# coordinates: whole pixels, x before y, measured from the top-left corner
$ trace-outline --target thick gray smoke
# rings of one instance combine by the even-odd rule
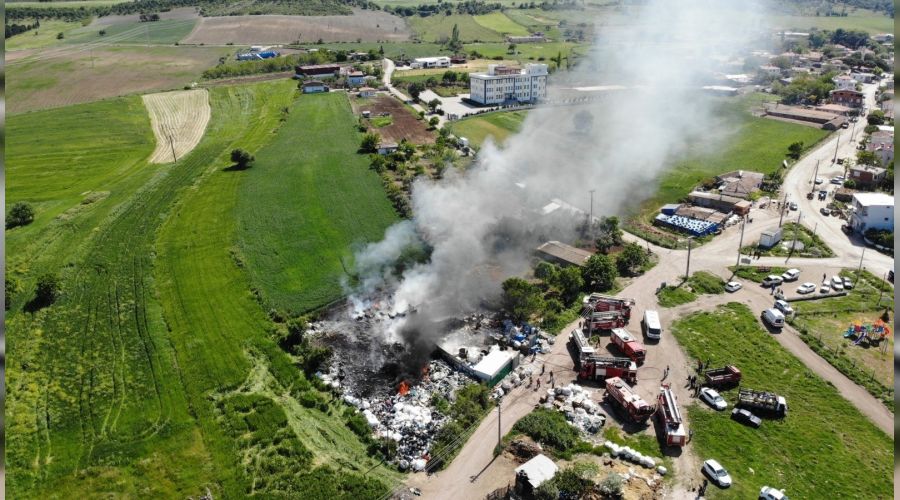
[[[482,148],[477,165],[465,173],[453,173],[438,181],[418,180],[412,190],[414,220],[389,228],[384,241],[369,246],[356,257],[363,285],[358,292],[362,296],[379,287],[391,289],[396,311],[412,307],[431,321],[470,311],[499,295],[501,280],[528,270],[535,247],[547,239],[573,238],[585,215],[546,216],[541,209],[555,199],[588,212],[590,190],[594,189],[594,215],[621,214],[653,193],[662,172],[691,148],[722,137],[726,124],[717,115],[713,100],[698,91],[719,62],[741,56],[751,38],[760,35],[760,26],[750,26],[746,2],[740,2],[741,11],[731,10],[726,0],[658,0],[623,9],[619,22],[598,18],[596,44],[573,71],[558,79],[570,87],[611,86],[625,89],[578,94],[603,96],[590,104],[545,106],[529,113],[521,131],[500,148],[488,143]],[[404,246],[421,237],[433,249],[429,262],[406,269],[401,276],[390,276],[390,263],[399,257]],[[402,319],[388,335],[414,345],[443,332],[405,325]],[[550,99],[578,93],[577,89],[551,90]]]

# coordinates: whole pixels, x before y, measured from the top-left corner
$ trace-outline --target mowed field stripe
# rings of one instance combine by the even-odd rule
[[[207,90],[202,89],[143,95],[143,101],[150,116],[152,128],[157,142],[156,147],[149,160],[152,163],[171,163],[192,151],[202,138],[210,118],[210,109]]]

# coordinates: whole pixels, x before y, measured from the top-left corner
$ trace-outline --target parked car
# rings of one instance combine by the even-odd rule
[[[813,283],[807,282],[801,285],[797,290],[798,295],[799,294],[806,294],[811,293],[816,290],[817,286]]]
[[[816,186],[817,185],[824,183],[824,179],[821,177],[816,177],[814,182],[815,182]]]
[[[843,183],[843,179],[841,178],[836,177],[832,179],[831,179],[830,183],[833,184],[838,185],[842,185]]]
[[[794,311],[788,302],[784,300],[776,300],[774,304],[775,308],[782,312],[785,316],[789,316],[793,315]]]
[[[716,461],[716,460],[710,459],[703,462],[702,472],[707,475],[712,482],[723,488],[731,487],[732,479],[726,470]]]
[[[894,282],[894,272],[893,270],[889,270],[888,273],[888,281],[892,283]]]
[[[796,281],[799,277],[801,270],[794,268],[786,270],[788,271],[784,272],[781,277],[784,282],[789,282]]]
[[[834,275],[831,279],[831,288],[836,291],[842,291],[844,287],[843,286],[843,281],[841,277],[836,275]]]
[[[760,491],[759,496],[759,500],[789,500],[788,496],[784,492],[784,490],[779,490],[772,487],[767,486],[763,486]]]
[[[759,428],[762,422],[761,418],[755,415],[749,411],[745,409],[739,408],[734,408],[731,414],[732,419],[741,423],[755,428]]]
[[[824,207],[820,209],[820,212],[822,215],[829,216],[831,215],[831,209],[827,208],[828,207]]]
[[[854,284],[853,283],[849,277],[844,277],[843,280],[843,284],[844,288],[848,290],[853,288]]]
[[[713,408],[719,411],[727,409],[727,403],[723,397],[718,392],[713,389],[708,387],[703,387],[700,392],[700,398]]]
[[[761,314],[761,317],[764,322],[765,323],[773,328],[779,329],[783,327],[785,318],[784,314],[780,310],[773,308],[764,310]]]
[[[797,203],[795,202],[791,202],[789,206],[791,211],[797,211],[799,207]]]
[[[725,290],[728,292],[735,292],[741,289],[742,288],[742,284],[738,282],[734,281],[729,281],[725,286]]]
[[[818,194],[818,199],[821,200],[825,200],[827,196],[827,191],[825,190],[820,190]]]
[[[819,289],[819,293],[823,294],[830,293],[831,289],[829,284],[827,281],[822,283],[821,287]]]
[[[762,284],[763,287],[771,287],[774,285],[779,285],[783,283],[782,277],[775,275],[770,275],[763,279]]]

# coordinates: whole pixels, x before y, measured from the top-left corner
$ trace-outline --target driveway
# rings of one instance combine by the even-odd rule
[[[383,75],[382,78],[382,83],[389,93],[405,103],[412,99],[394,87],[391,83],[391,78],[395,68],[394,62],[388,58],[384,58],[382,62]],[[414,103],[410,105],[418,112],[426,112],[425,108],[418,104]]]

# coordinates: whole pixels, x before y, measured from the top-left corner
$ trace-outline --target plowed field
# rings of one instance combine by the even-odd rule
[[[157,143],[149,161],[153,163],[167,163],[175,161],[190,152],[200,142],[210,118],[210,109],[207,90],[203,89],[143,95],[143,101],[150,115],[152,127]]]

